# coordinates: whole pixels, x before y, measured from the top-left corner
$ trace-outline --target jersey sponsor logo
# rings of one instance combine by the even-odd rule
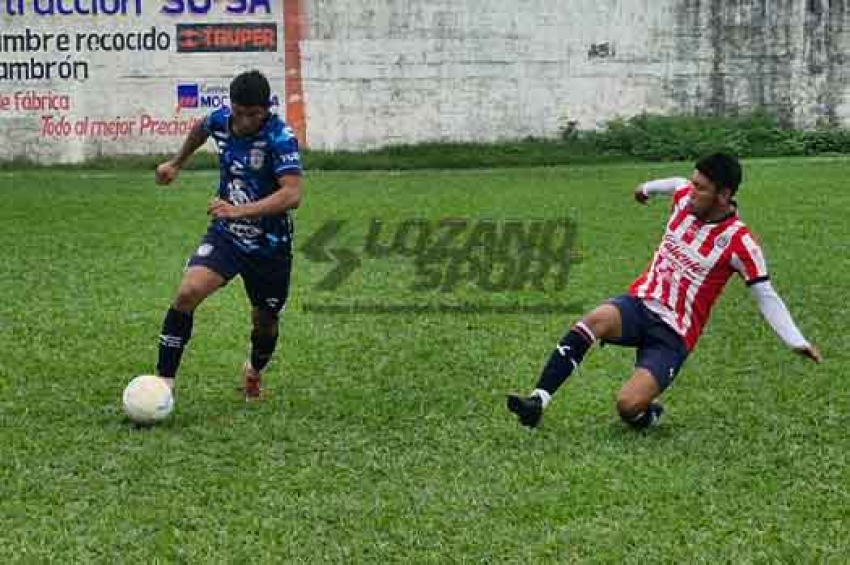
[[[226,229],[237,238],[244,241],[255,239],[262,235],[262,230],[256,226],[246,222],[238,221],[232,221],[226,224]]]
[[[246,189],[244,182],[238,179],[235,179],[228,184],[228,200],[234,205],[239,206],[251,202],[251,198]]]
[[[689,248],[681,245],[674,236],[666,234],[660,251],[663,258],[668,260],[676,264],[685,270],[700,275],[706,274],[706,268],[699,259],[692,256],[696,253]]]

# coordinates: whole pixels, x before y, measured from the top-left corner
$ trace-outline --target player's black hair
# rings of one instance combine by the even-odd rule
[[[233,79],[230,85],[230,102],[244,106],[264,106],[268,107],[270,104],[270,86],[268,81],[264,75],[258,70],[252,70],[241,74]]]
[[[715,153],[702,158],[696,163],[695,168],[713,182],[716,186],[730,189],[732,195],[735,195],[742,181],[742,169],[737,157],[724,153]]]

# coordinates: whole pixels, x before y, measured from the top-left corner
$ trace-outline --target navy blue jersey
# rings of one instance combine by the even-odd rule
[[[203,127],[215,141],[219,155],[220,171],[220,181],[218,196],[234,205],[239,205],[260,200],[270,195],[279,188],[278,177],[289,174],[300,175],[302,170],[297,140],[292,130],[275,114],[271,114],[263,128],[255,136],[241,137],[234,136],[230,130],[230,107],[223,107],[208,115],[203,122]],[[213,219],[213,229],[231,239],[246,252],[268,254],[291,248],[294,229],[291,217],[288,211],[284,214],[253,219]]]

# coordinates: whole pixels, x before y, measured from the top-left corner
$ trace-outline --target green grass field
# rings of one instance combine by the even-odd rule
[[[574,303],[588,308],[622,291],[647,264],[663,230],[667,203],[641,208],[630,199],[633,186],[646,178],[690,174],[689,164],[621,165],[451,172],[319,173],[308,176],[305,204],[297,214],[300,243],[330,219],[347,220],[338,244],[361,249],[369,221],[409,218],[534,219],[570,216],[577,222],[581,256],[564,291],[483,293],[468,284],[451,293],[413,291],[410,260],[369,259],[333,293],[315,288],[332,265],[310,261],[298,251],[281,345],[267,377],[272,391],[260,405],[247,405],[235,390],[248,345],[249,309],[238,281],[214,296],[197,311],[194,336],[181,369],[176,411],[164,425],[137,430],[122,415],[120,392],[132,376],[153,371],[160,325],[186,260],[206,227],[205,204],[217,179],[213,172],[186,172],[174,188],[155,187],[148,172],[29,171],[0,173],[3,256],[0,290],[0,562],[211,563],[279,562],[300,563],[718,563],[846,563],[850,554],[847,325],[848,223],[847,159],[749,160],[740,197],[743,218],[761,236],[775,283],[805,334],[819,345],[827,361],[818,367],[786,350],[763,321],[742,282],[732,279],[705,335],[665,400],[667,412],[660,428],[637,434],[620,425],[612,402],[634,359],[629,349],[597,349],[556,398],[539,431],[523,430],[503,407],[506,392],[530,390],[551,348],[578,313],[315,313],[308,305],[359,301],[380,304],[463,303],[489,304]]]

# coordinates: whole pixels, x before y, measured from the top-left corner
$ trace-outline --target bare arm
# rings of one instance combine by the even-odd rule
[[[762,315],[774,331],[782,340],[785,344],[799,354],[809,358],[818,363],[822,361],[822,357],[818,349],[807,341],[795,324],[785,304],[773,288],[769,281],[763,281],[750,286],[753,297],[757,302]]]
[[[290,209],[298,208],[301,203],[303,192],[301,175],[286,175],[278,178],[278,188],[275,192],[260,200],[236,206],[224,200],[217,198],[212,201],[208,207],[208,213],[217,218],[229,219],[244,218],[248,219],[269,216],[279,215]]]
[[[687,179],[680,177],[673,177],[671,178],[660,179],[644,183],[636,187],[634,194],[635,199],[640,203],[645,204],[651,196],[658,195],[673,195],[677,189],[687,183]]]
[[[198,121],[187,136],[177,154],[170,160],[160,164],[156,170],[156,180],[157,184],[169,184],[176,178],[185,162],[190,158],[192,154],[206,142],[209,137],[209,133],[204,129],[202,121]]]

